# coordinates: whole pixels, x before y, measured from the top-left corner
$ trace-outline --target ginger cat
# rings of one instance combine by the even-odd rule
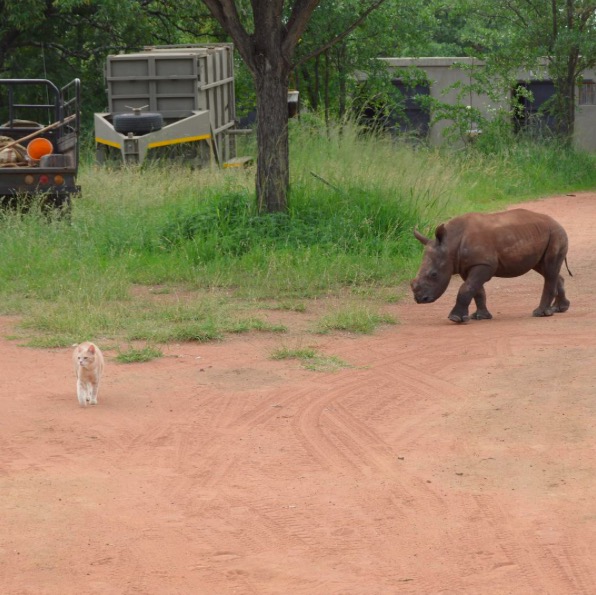
[[[73,359],[77,381],[77,396],[80,405],[84,407],[88,404],[97,405],[97,401],[98,389],[104,365],[103,355],[100,349],[94,344],[90,342],[83,342],[75,347],[73,354]]]

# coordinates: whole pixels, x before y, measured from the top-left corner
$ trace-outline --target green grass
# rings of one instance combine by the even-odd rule
[[[258,307],[265,310],[290,311],[293,312],[302,312],[302,313],[307,311],[307,307],[306,303],[289,300],[283,300],[277,303],[269,304],[260,304]]]
[[[329,356],[322,354],[311,348],[296,348],[294,349],[283,347],[274,351],[271,355],[271,359],[278,360],[299,360],[304,368],[312,371],[325,372],[334,372],[351,366],[336,356]]]
[[[116,357],[116,360],[121,363],[138,363],[147,362],[164,356],[161,350],[152,346],[148,345],[141,348],[130,348],[124,351],[119,351]]]
[[[596,155],[574,151],[561,146],[555,142],[533,143],[524,140],[507,147],[497,153],[467,152],[457,157],[457,166],[460,172],[461,182],[465,197],[471,207],[484,210],[493,210],[509,204],[535,198],[574,191],[595,189],[596,185]]]
[[[370,307],[360,305],[355,307],[351,306],[345,307],[341,307],[333,312],[322,317],[318,323],[316,331],[320,333],[327,333],[333,331],[342,331],[360,334],[372,334],[381,324],[396,324],[396,320],[391,316],[371,309]]]
[[[84,192],[75,202],[70,220],[48,217],[34,208],[29,212],[0,211],[0,315],[18,315],[21,324],[13,334],[35,346],[65,346],[88,339],[112,341],[144,341],[152,345],[174,342],[223,340],[228,334],[246,332],[286,333],[290,330],[280,317],[312,315],[311,303],[326,297],[349,296],[349,304],[315,322],[314,331],[374,332],[378,325],[395,323],[382,313],[383,306],[403,292],[403,282],[415,274],[422,248],[412,235],[413,227],[429,232],[439,221],[468,210],[494,210],[520,200],[596,187],[596,157],[545,143],[537,145],[521,142],[492,152],[431,150],[364,135],[351,125],[327,129],[311,117],[291,123],[291,187],[289,209],[286,214],[260,215],[255,211],[254,170],[193,170],[183,167],[99,168],[85,159],[78,178]]]

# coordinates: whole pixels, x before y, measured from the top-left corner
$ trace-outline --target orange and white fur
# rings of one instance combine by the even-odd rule
[[[73,354],[73,360],[77,381],[77,395],[80,406],[86,407],[88,404],[97,405],[97,399],[99,384],[103,370],[104,364],[103,354],[99,348],[94,344],[90,342],[83,342],[75,347]]]

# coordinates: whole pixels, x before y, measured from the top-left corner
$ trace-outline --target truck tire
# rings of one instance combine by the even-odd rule
[[[114,129],[121,134],[127,134],[132,133],[136,135],[140,135],[159,130],[163,127],[163,118],[161,114],[157,113],[146,113],[134,114],[122,113],[114,115],[113,122]]]

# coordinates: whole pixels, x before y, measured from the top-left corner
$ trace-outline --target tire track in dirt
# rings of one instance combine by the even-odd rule
[[[339,418],[335,419],[334,409],[340,396],[347,397],[350,391],[361,391],[369,381],[364,377],[360,385],[347,378],[329,390],[336,376],[330,376],[317,385],[316,396],[310,395],[312,388],[297,393],[293,390],[288,396],[277,390],[274,396],[267,396],[251,413],[244,413],[236,420],[230,420],[229,425],[237,430],[240,426],[247,432],[254,427],[265,426],[277,415],[278,407],[289,408],[294,407],[298,410],[293,416],[293,425],[297,439],[304,447],[305,453],[301,459],[303,468],[315,466],[325,469],[344,470],[350,473],[357,472],[366,476],[371,472],[395,475],[395,464],[386,462],[387,458],[395,459],[391,450],[384,445],[378,436],[361,424],[357,425],[344,409],[342,424]],[[224,452],[231,457],[226,468],[221,468],[216,477],[212,474],[209,479],[201,477],[200,485],[216,486],[224,477],[229,480],[235,476],[233,468],[237,463],[239,455],[231,449],[222,447],[213,452],[202,452],[203,462],[213,471],[214,465],[210,463],[214,457],[220,458]],[[269,529],[281,531],[277,539],[295,544],[296,538],[300,544],[308,539],[307,532],[300,532],[290,523],[282,526],[275,522]],[[194,474],[183,486],[177,485],[175,489],[186,492],[198,477]],[[402,498],[413,502],[413,494],[400,494]],[[271,535],[264,535],[263,541],[271,542]],[[371,449],[368,444],[371,437],[376,449]],[[259,550],[257,543],[251,543],[253,551]],[[379,456],[379,449],[384,451]]]
[[[588,594],[593,592],[592,588],[587,588],[586,583],[593,583],[585,571],[578,571],[577,565],[572,562],[574,555],[567,552],[561,556],[553,555],[549,544],[536,539],[536,528],[529,534],[515,528],[515,518],[503,511],[492,498],[485,496],[476,496],[475,500],[481,515],[490,522],[500,549],[504,552],[510,562],[519,572],[525,583],[525,587],[519,586],[525,592],[550,592]],[[569,572],[564,568],[570,566],[575,567],[576,572]],[[538,547],[538,555],[535,554]]]
[[[220,395],[213,400],[220,401],[222,405],[214,415],[213,421],[206,430],[205,438],[199,442],[186,443],[180,452],[176,463],[177,476],[175,482],[167,485],[166,490],[178,495],[192,493],[192,486],[197,485],[210,490],[215,489],[223,479],[229,479],[240,464],[244,453],[237,441],[231,442],[226,441],[226,435],[245,436],[253,429],[264,425],[278,414],[279,408],[288,408],[308,394],[310,389],[306,388],[296,392],[292,391],[286,395],[285,391],[276,389],[265,395],[252,410],[238,412],[237,403],[239,399],[239,394]]]
[[[593,368],[596,364],[594,282],[596,230],[585,222],[596,219],[596,204],[583,198],[537,202],[537,210],[549,211],[567,227],[571,239],[569,292],[572,305],[569,313],[540,321],[529,316],[540,294],[536,279],[507,280],[489,289],[489,303],[496,320],[457,326],[445,320],[456,287],[434,307],[406,303],[389,306],[402,323],[369,337],[347,338],[340,334],[319,339],[324,349],[357,366],[334,374],[308,374],[289,363],[266,360],[276,338],[261,336],[202,346],[178,346],[184,355],[133,368],[112,366],[99,408],[82,411],[76,408],[71,373],[50,371],[66,354],[39,352],[40,381],[19,391],[17,380],[0,385],[0,481],[8,487],[5,558],[0,558],[0,591],[13,595],[32,589],[52,595],[70,591],[98,593],[306,593],[312,595],[405,593],[415,595],[475,593],[489,594],[596,593],[596,572],[591,545],[596,537],[594,442],[595,417]],[[9,368],[18,366],[19,350],[9,345]],[[68,493],[68,507],[57,499]]]
[[[245,454],[236,444],[229,444],[225,439],[227,433],[232,432],[235,436],[248,435],[255,428],[264,427],[284,409],[298,407],[311,389],[285,392],[277,389],[262,397],[259,404],[251,410],[235,416],[226,414],[225,410],[233,411],[228,405],[239,396],[228,396],[222,399],[224,405],[211,428],[208,443],[204,446],[186,444],[177,462],[177,475],[163,490],[181,503],[193,515],[204,513],[219,515],[220,511],[215,501],[218,486],[223,482],[226,486],[234,482],[238,476],[251,471],[242,467]],[[281,525],[264,510],[261,502],[252,503],[248,506],[228,501],[227,506],[244,510],[242,522],[247,528],[236,540],[239,550],[257,552],[270,549],[272,544],[277,544],[281,547],[306,548],[307,532],[301,533],[293,531],[291,524]],[[188,460],[199,460],[195,465]]]
[[[363,474],[361,462],[363,457],[349,447],[341,436],[336,436],[337,440],[333,440],[329,422],[330,418],[328,414],[330,405],[340,396],[341,388],[332,391],[326,390],[322,395],[320,390],[309,399],[309,403],[302,407],[296,416],[296,420],[293,424],[294,434],[306,453],[307,458],[316,463],[323,470],[347,468],[351,472]]]
[[[303,406],[294,418],[293,425],[296,437],[304,447],[311,459],[318,461],[319,466],[324,469],[346,469],[364,476],[374,473],[392,474],[396,470],[393,461],[396,457],[393,449],[363,420],[349,414],[344,403],[348,402],[353,394],[361,397],[370,387],[369,375],[363,375],[357,380],[350,374],[346,376],[330,376],[325,378],[316,394],[311,396],[310,402]]]

